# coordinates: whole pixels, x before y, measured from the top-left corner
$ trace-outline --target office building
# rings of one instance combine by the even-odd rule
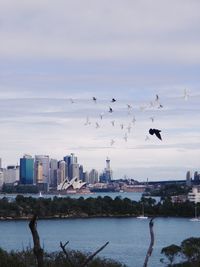
[[[35,156],[35,160],[36,166],[40,167],[38,166],[42,165],[42,182],[46,184],[49,184],[50,168],[49,156],[47,155],[37,155]],[[41,176],[40,179],[38,180],[41,180]],[[36,179],[37,181],[37,176]],[[41,164],[38,164],[39,163]]]
[[[110,165],[110,160],[108,157],[106,160],[106,167],[103,172],[100,176],[100,182],[103,183],[107,183],[111,182],[113,173],[112,172]]]
[[[92,169],[89,174],[89,178],[87,182],[87,183],[92,184],[98,183],[98,171],[94,169]]]
[[[6,167],[8,168],[7,169],[3,169],[4,181],[5,184],[19,182],[19,166],[11,165]]]
[[[58,164],[58,174],[57,174],[58,176],[57,181],[57,185],[61,184],[62,183],[66,180],[66,171],[65,173],[66,169],[66,162],[64,161],[59,161]]]
[[[58,161],[55,159],[51,159],[50,162],[50,187],[55,188],[57,187],[57,179],[58,165]]]
[[[27,155],[24,155],[23,158],[20,158],[20,183],[23,184],[33,184],[34,174],[34,160],[31,156]]]

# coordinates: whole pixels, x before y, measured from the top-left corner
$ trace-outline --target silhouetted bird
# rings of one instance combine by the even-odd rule
[[[113,111],[113,110],[110,106],[109,108],[109,112],[112,113]]]
[[[149,134],[151,135],[155,134],[157,137],[158,138],[161,140],[162,140],[160,132],[161,132],[161,130],[155,129],[149,129]]]
[[[116,102],[116,99],[114,98],[112,98],[111,102]]]
[[[97,100],[96,97],[93,97],[92,100],[96,103]]]

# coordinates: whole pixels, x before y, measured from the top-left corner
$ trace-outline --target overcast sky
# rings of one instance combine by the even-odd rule
[[[23,154],[48,154],[53,158],[62,159],[63,156],[74,152],[87,171],[96,168],[99,172],[104,168],[106,156],[110,157],[115,179],[125,175],[139,180],[176,179],[185,179],[186,170],[200,170],[200,28],[200,1],[196,0],[126,0],[122,1],[116,0],[105,1],[87,0],[60,1],[46,0],[0,0],[0,89],[0,155],[4,166],[17,163]],[[149,128],[156,128],[162,130],[162,141],[148,134]],[[159,108],[155,100],[157,94],[163,108]],[[185,88],[189,96],[185,101],[184,96]],[[84,125],[88,116],[91,125]],[[97,98],[97,104],[92,101],[93,95]],[[117,101],[113,104],[109,101],[114,97]],[[108,111],[110,106],[114,111],[111,115]],[[128,113],[127,104],[133,107]],[[96,121],[101,127],[96,129]],[[120,129],[120,124],[124,124],[124,129]],[[129,124],[132,130],[128,134]],[[127,143],[123,138],[127,134]],[[98,116],[103,113],[103,120]],[[115,120],[115,127],[110,123]],[[110,145],[112,138],[115,143]],[[154,116],[154,122],[149,118]],[[147,135],[150,140],[145,140]],[[132,123],[134,116],[136,121]]]

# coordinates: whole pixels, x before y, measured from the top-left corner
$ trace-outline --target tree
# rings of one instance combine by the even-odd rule
[[[189,262],[193,262],[200,261],[200,238],[198,238],[192,237],[187,239],[183,241],[182,240],[181,246],[182,252],[186,258],[187,258]]]
[[[166,247],[164,247],[161,251],[161,253],[165,255],[169,261],[170,263],[170,265],[171,267],[176,257],[177,256],[179,255],[181,251],[181,247],[174,244],[171,245]]]

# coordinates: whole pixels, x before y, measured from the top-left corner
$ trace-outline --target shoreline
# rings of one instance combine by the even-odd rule
[[[98,219],[104,218],[108,219],[117,218],[119,219],[124,218],[134,218],[136,219],[138,215],[130,215],[126,214],[128,215],[93,215],[95,216],[79,215],[58,215],[52,216],[38,217],[37,220],[57,220],[62,219],[66,220],[75,219],[91,219],[100,218]],[[0,222],[3,221],[28,221],[32,219],[32,216],[28,216],[14,217],[16,218],[9,216],[5,217],[1,216],[0,218]],[[153,218],[179,218],[184,219],[182,218],[188,219],[192,217],[170,216],[148,216],[147,214],[148,219],[146,220]]]

